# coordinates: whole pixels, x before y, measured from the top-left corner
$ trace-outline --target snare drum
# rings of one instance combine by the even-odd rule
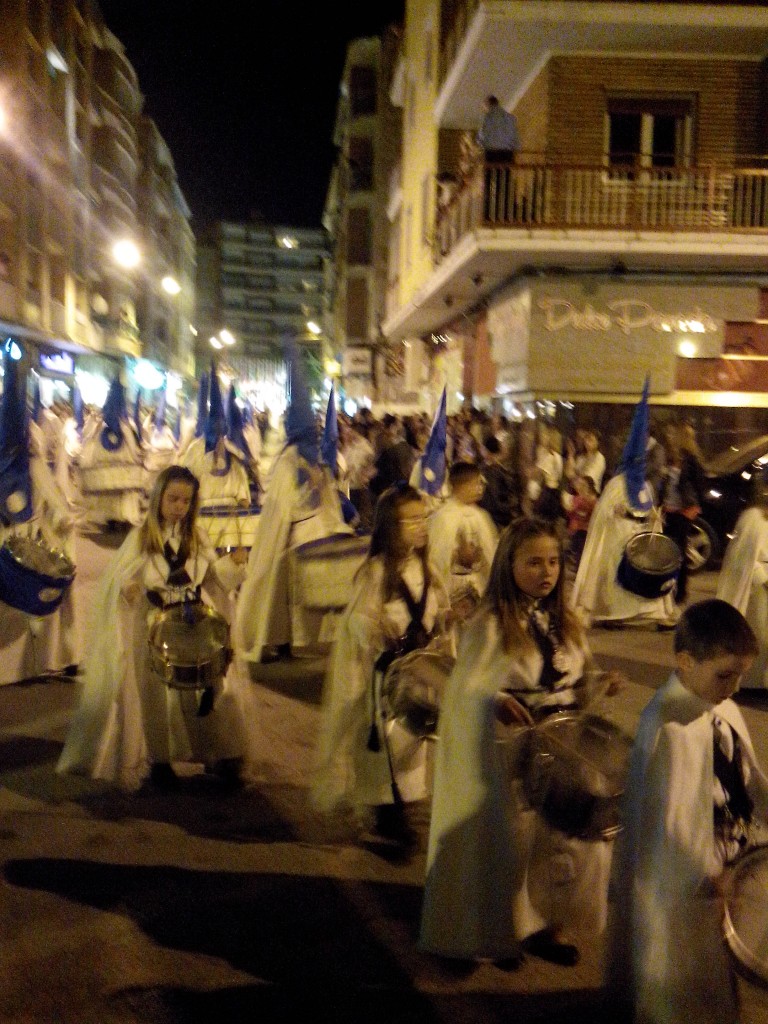
[[[443,692],[456,660],[443,650],[428,647],[413,651],[393,661],[384,675],[381,685],[381,706],[385,717],[399,721],[408,732],[420,738],[436,739],[440,706]]]
[[[52,613],[59,607],[75,576],[75,567],[69,558],[61,551],[51,548],[41,539],[28,536],[13,535],[7,538],[0,549],[0,599],[8,605],[29,615],[42,616]]]
[[[152,623],[148,638],[152,671],[169,689],[198,690],[214,686],[226,673],[232,654],[229,641],[229,628],[226,620],[213,609],[201,602],[173,604],[163,610]]]
[[[345,534],[338,534],[301,544],[291,552],[293,581],[296,603],[306,609],[318,611],[337,611],[346,607],[351,596],[354,577],[367,555],[371,537]]]
[[[524,766],[523,785],[528,800],[551,826],[572,837],[591,840],[610,839],[620,831],[619,815],[632,746],[632,739],[611,722],[594,715],[566,711],[551,715],[531,729]]]
[[[214,548],[221,550],[240,547],[251,548],[253,545],[259,521],[260,507],[256,506],[242,507],[224,504],[202,505],[199,512],[198,521],[208,536]]]
[[[724,911],[724,929],[726,941],[739,967],[744,969],[750,978],[768,987],[768,845],[756,848],[739,858],[729,870],[725,888]]]
[[[682,557],[679,547],[670,537],[658,532],[641,532],[632,537],[626,545],[617,574],[618,583],[625,589],[638,596],[650,599],[662,597],[673,590],[682,564]]]

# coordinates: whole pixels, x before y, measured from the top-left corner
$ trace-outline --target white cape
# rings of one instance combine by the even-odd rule
[[[741,684],[741,688],[768,688],[768,520],[763,510],[757,507],[745,509],[737,522],[734,535],[727,547],[719,576],[716,596],[732,605],[743,614],[755,633],[759,646],[759,653]]]
[[[571,603],[590,623],[598,621],[651,622],[672,623],[678,618],[672,592],[658,598],[644,598],[627,590],[618,583],[617,574],[627,542],[638,533],[652,529],[653,511],[648,522],[628,517],[622,513],[628,504],[624,473],[613,476],[605,487],[591,516],[584,549],[571,594]]]

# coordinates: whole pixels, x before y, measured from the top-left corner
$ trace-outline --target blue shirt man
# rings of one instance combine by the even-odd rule
[[[512,159],[515,153],[521,149],[516,117],[504,109],[499,103],[498,98],[492,95],[486,98],[486,112],[481,126],[477,135],[477,142],[485,152],[486,160],[492,161],[507,161]]]

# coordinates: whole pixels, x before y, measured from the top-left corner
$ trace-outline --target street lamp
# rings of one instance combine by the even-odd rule
[[[219,337],[223,343],[229,346],[234,345],[236,341],[235,337],[231,333],[227,328],[220,330]]]
[[[122,239],[115,243],[112,250],[112,254],[116,262],[122,267],[126,269],[132,269],[139,265],[141,258],[141,254],[136,244],[131,239]]]
[[[306,323],[307,330],[313,335],[318,336],[322,333],[322,328],[314,321],[311,320]]]
[[[171,275],[167,275],[162,278],[161,285],[166,293],[172,296],[178,295],[181,291],[181,286]]]

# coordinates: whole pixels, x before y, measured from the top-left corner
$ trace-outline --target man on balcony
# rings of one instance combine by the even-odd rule
[[[484,182],[484,220],[505,220],[509,187],[509,168],[488,168],[488,163],[509,164],[514,161],[515,153],[521,149],[516,117],[501,106],[496,96],[490,94],[485,101],[485,114],[477,136],[477,141],[483,150],[486,164]]]

